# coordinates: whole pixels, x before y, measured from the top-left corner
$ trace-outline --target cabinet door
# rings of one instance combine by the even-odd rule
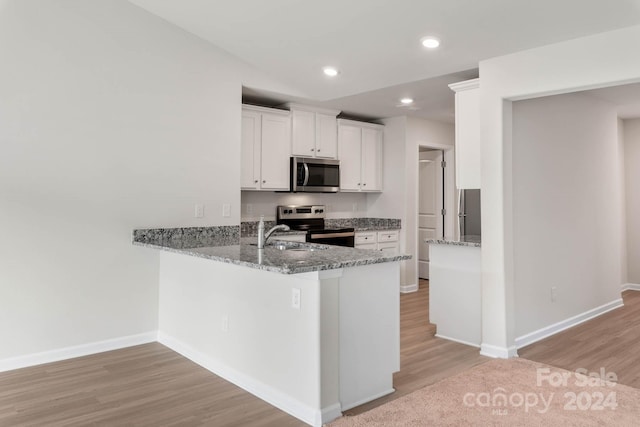
[[[262,120],[261,175],[260,186],[262,190],[283,190],[285,191],[289,189],[290,149],[291,139],[290,116],[262,113]]]
[[[244,189],[258,189],[260,176],[260,151],[261,129],[261,118],[260,114],[252,111],[242,111],[241,152],[241,187]]]
[[[340,187],[341,191],[359,191],[361,182],[361,128],[347,125],[340,125],[338,131],[338,154],[340,162]]]
[[[480,171],[480,121],[479,88],[457,92],[455,96],[455,146],[456,168],[456,186],[460,189],[479,189],[481,184]]]
[[[335,116],[316,113],[316,157],[331,158],[333,159],[337,158],[337,122]]]
[[[294,156],[313,157],[316,149],[315,144],[316,135],[315,122],[315,113],[304,111],[292,110],[292,153]]]
[[[361,189],[364,191],[381,191],[381,170],[382,132],[376,129],[362,128],[362,182]]]

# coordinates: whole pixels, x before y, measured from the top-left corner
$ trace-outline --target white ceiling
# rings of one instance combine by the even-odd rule
[[[448,83],[474,77],[480,60],[548,44],[640,23],[640,0],[325,0],[321,1],[301,0],[129,0],[135,4],[216,45],[270,75],[276,76],[305,95],[305,99],[363,116],[386,117],[405,114],[450,121],[453,96],[446,87]],[[440,49],[428,51],[418,43],[425,35],[435,35],[443,41]],[[395,108],[401,96],[410,96],[417,101],[413,110]],[[321,67],[334,64],[341,74],[333,80],[323,76]],[[252,88],[249,95],[260,95],[259,88]],[[461,74],[442,78],[453,73]]]

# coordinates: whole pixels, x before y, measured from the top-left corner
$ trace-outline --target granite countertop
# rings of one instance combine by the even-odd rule
[[[255,244],[256,238],[239,238],[239,226],[230,227],[209,227],[196,232],[192,229],[169,229],[133,230],[133,244],[202,258],[285,274],[292,274],[344,268],[411,259],[411,255],[395,254],[390,255],[383,252],[335,246],[296,242],[280,242],[290,249],[281,250],[272,245],[279,242],[273,238],[268,241],[270,245],[260,251]],[[204,240],[197,235],[203,233],[209,237]],[[214,237],[217,233],[220,237],[219,241]]]
[[[475,235],[464,235],[457,239],[453,238],[431,239],[426,239],[424,243],[433,244],[440,244],[460,246],[475,247],[481,247],[481,236]]]

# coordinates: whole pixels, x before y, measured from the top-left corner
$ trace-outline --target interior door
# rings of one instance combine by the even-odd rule
[[[429,279],[429,245],[424,243],[425,239],[431,239],[443,236],[444,216],[442,215],[443,203],[443,171],[442,164],[443,156],[442,151],[434,151],[420,152],[419,175],[418,226],[418,274],[420,278]]]

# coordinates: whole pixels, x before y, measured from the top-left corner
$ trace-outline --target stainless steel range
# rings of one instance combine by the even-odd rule
[[[288,206],[277,206],[277,224],[286,224],[293,230],[300,230],[307,231],[306,238],[306,242],[318,243],[341,246],[354,247],[355,237],[355,232],[353,228],[329,229],[325,228],[325,213],[326,209],[324,205],[288,205]]]

